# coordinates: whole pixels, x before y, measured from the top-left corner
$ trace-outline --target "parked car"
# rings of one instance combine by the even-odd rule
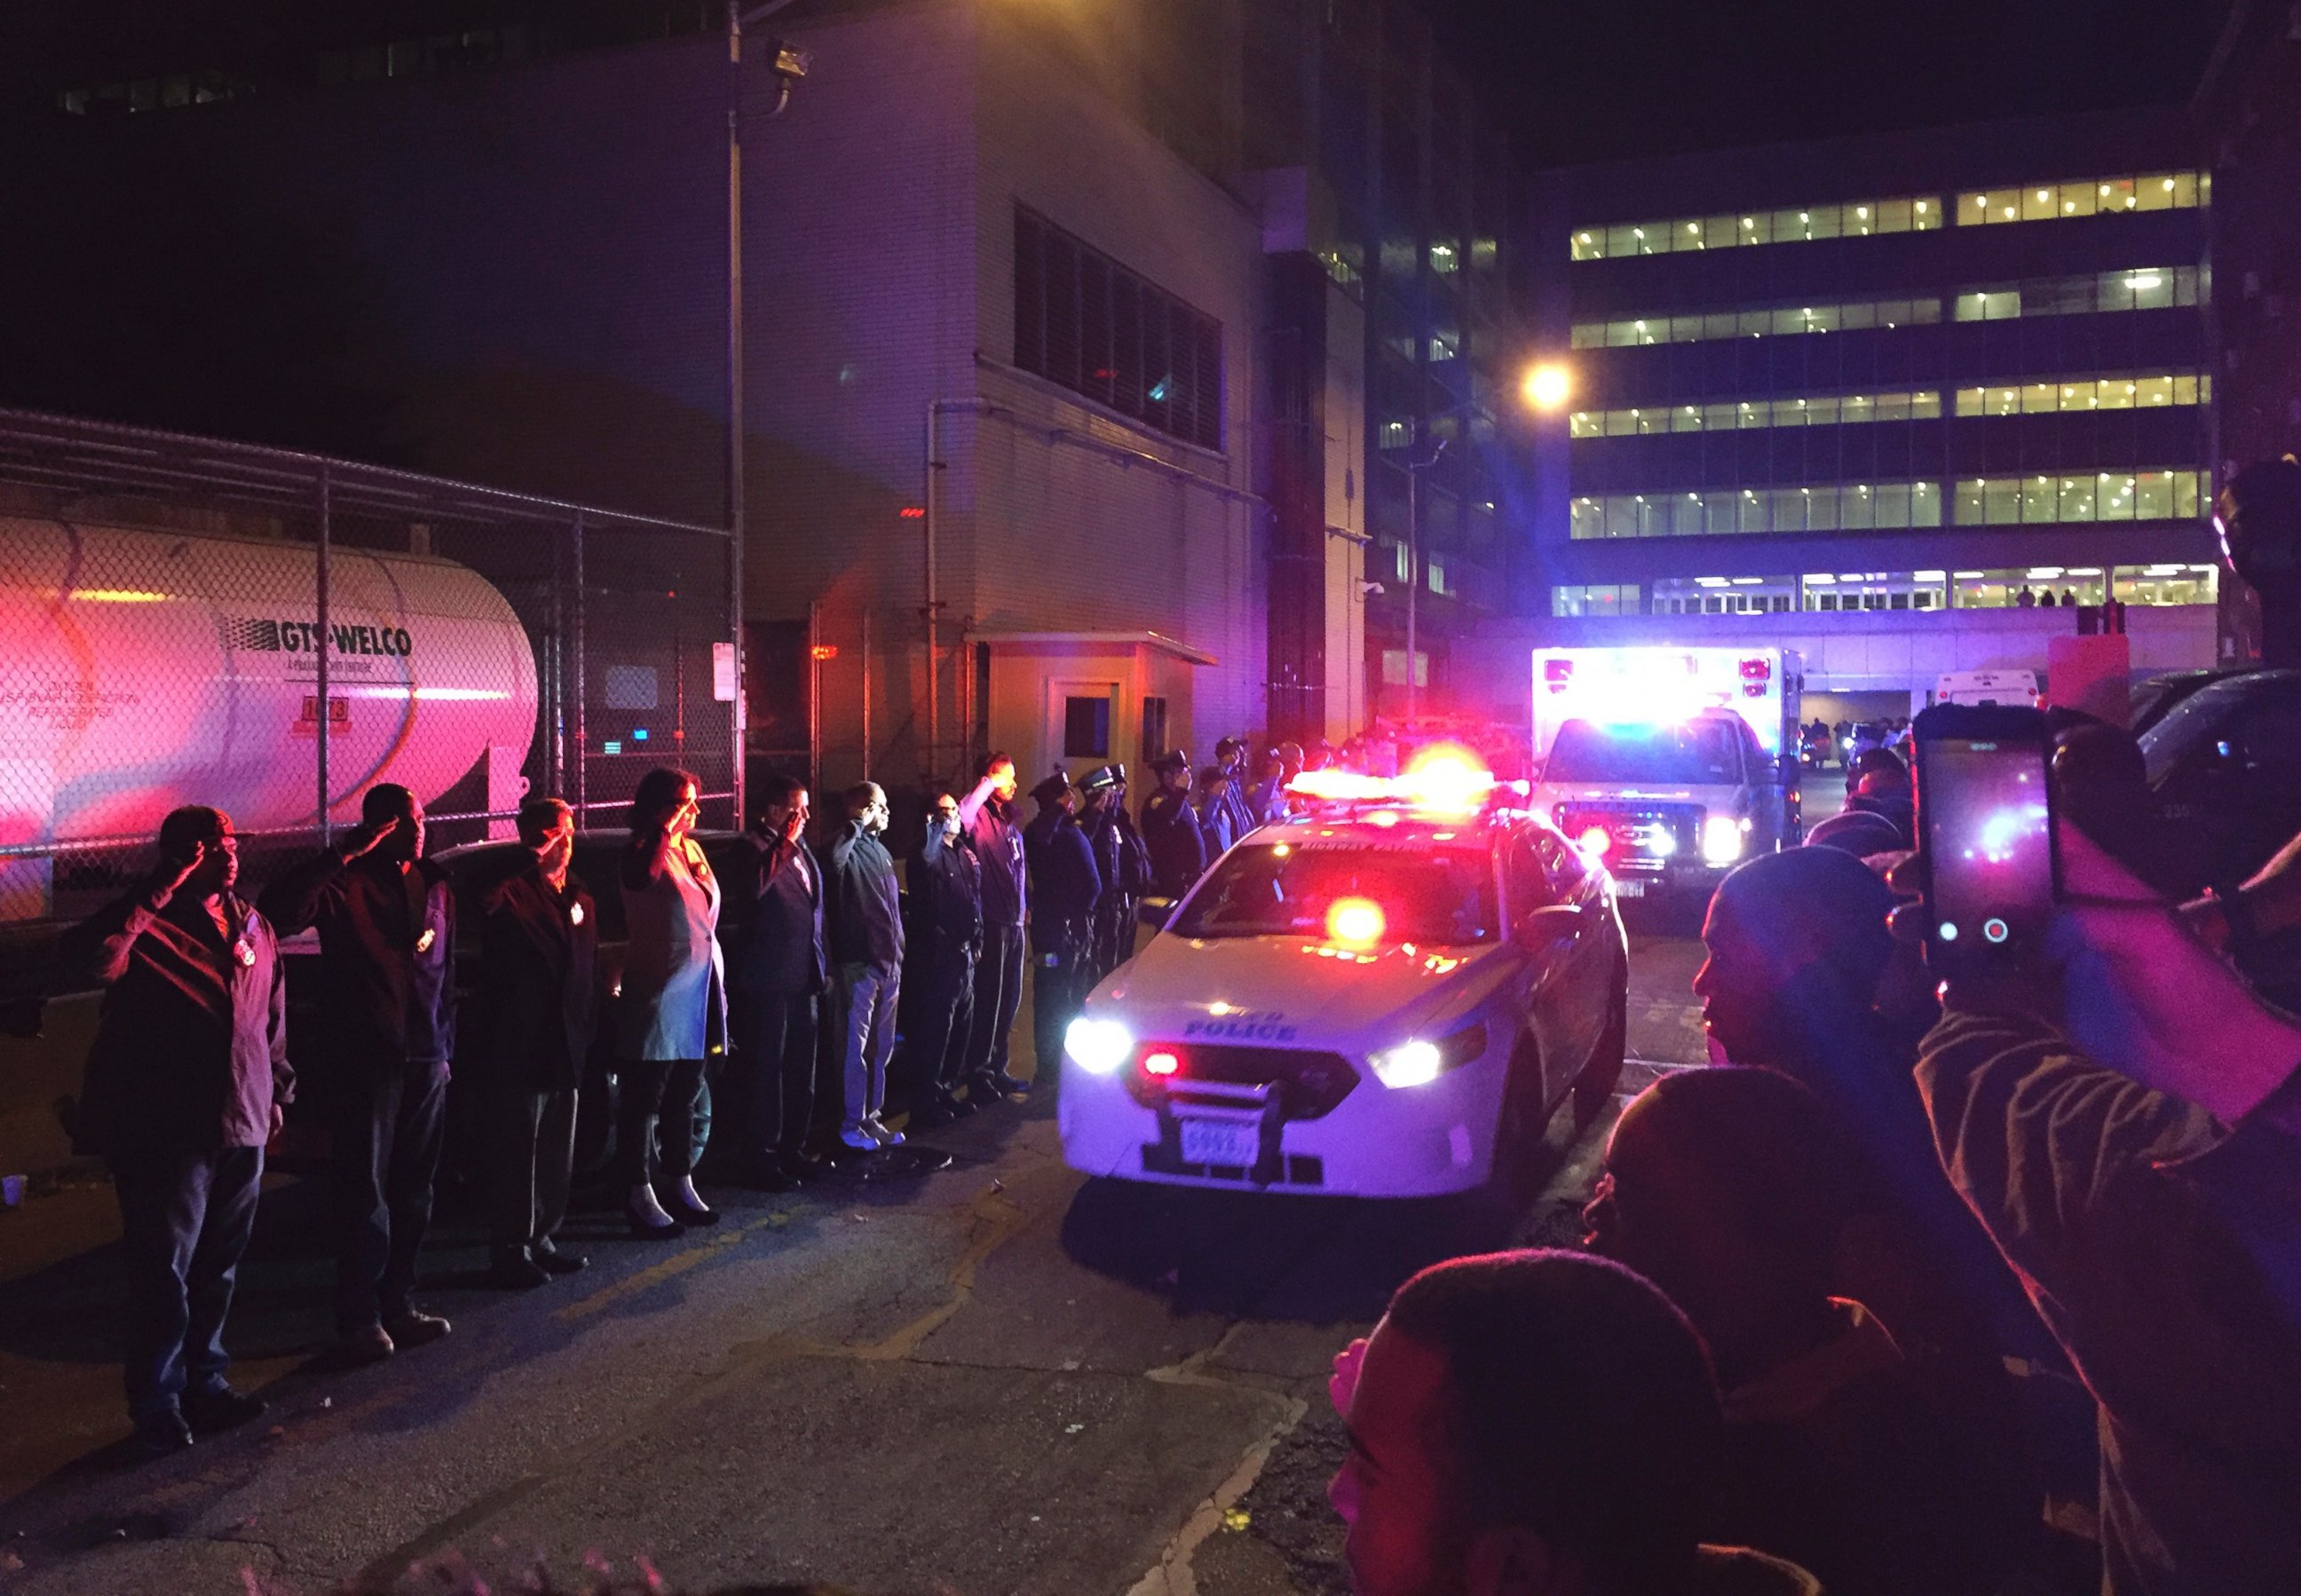
[[[2188,884],[2195,888],[2241,880],[2262,865],[2301,828],[2301,669],[2256,670],[2203,684],[2163,716],[2140,739],[2150,785],[2169,823],[2170,845],[2180,851]]]

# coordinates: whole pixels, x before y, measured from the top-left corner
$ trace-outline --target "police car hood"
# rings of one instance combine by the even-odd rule
[[[1088,1014],[1120,1020],[1138,1040],[1221,1041],[1362,1051],[1462,1018],[1493,997],[1519,963],[1514,948],[1494,944],[1443,948],[1391,943],[1360,953],[1342,950],[1300,935],[1196,940],[1162,933],[1099,987],[1086,1006]]]

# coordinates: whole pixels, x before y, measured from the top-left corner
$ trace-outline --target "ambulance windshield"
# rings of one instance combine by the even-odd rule
[[[1705,715],[1676,723],[1600,725],[1582,719],[1567,722],[1558,731],[1543,779],[1547,782],[1636,782],[1680,785],[1738,785],[1742,780],[1737,723],[1718,715]]]

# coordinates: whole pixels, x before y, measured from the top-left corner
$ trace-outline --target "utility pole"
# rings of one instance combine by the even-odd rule
[[[1410,724],[1416,720],[1418,709],[1418,595],[1422,585],[1421,529],[1422,480],[1425,472],[1436,463],[1447,446],[1446,438],[1429,439],[1427,450],[1418,445],[1415,455],[1409,457],[1410,493],[1408,539],[1409,562],[1406,614],[1406,718]]]

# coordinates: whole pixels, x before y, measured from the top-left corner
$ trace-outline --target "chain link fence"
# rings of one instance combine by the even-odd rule
[[[77,918],[147,867],[159,819],[178,804],[212,804],[233,815],[248,881],[356,821],[361,793],[380,781],[410,787],[429,812],[431,848],[506,834],[523,796],[556,793],[576,806],[585,829],[615,829],[640,773],[656,764],[682,766],[699,778],[707,827],[735,823],[741,779],[734,546],[724,530],[634,516],[319,456],[0,410],[0,932]]]

